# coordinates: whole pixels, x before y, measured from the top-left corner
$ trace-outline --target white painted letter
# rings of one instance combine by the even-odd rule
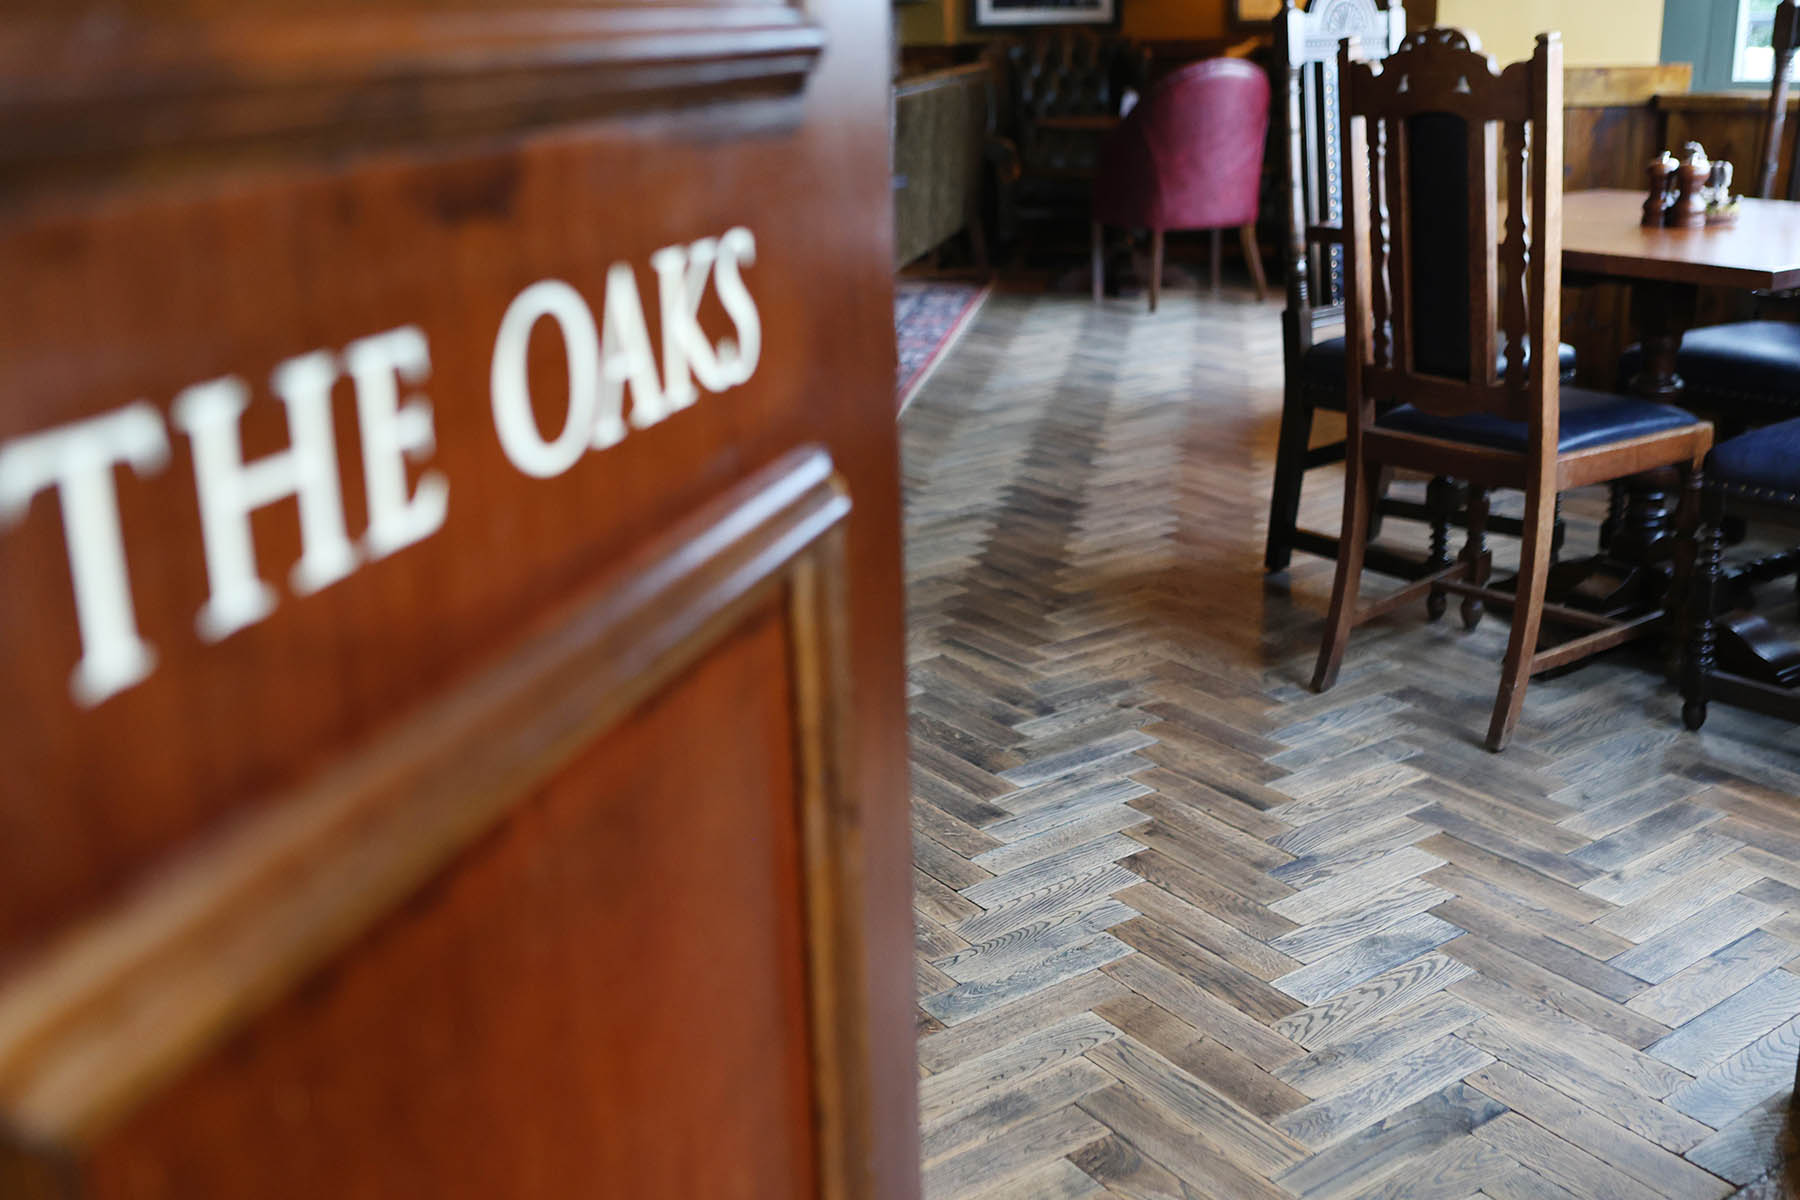
[[[78,704],[91,707],[146,678],[155,666],[155,653],[137,631],[112,470],[124,462],[141,475],[162,469],[168,461],[168,438],[159,414],[150,404],[140,402],[111,413],[21,438],[0,447],[0,525],[11,525],[22,519],[36,493],[54,485],[58,490],[83,653],[71,676],[71,691]]]
[[[664,413],[688,407],[696,398],[693,377],[710,392],[721,392],[737,382],[732,374],[721,367],[713,346],[698,323],[698,313],[717,253],[718,240],[707,238],[694,242],[691,247],[670,246],[654,253],[650,261],[658,276],[662,328]]]
[[[616,405],[602,413],[600,343],[591,312],[578,291],[560,280],[543,280],[524,289],[508,307],[497,334],[490,375],[491,400],[497,433],[508,458],[523,472],[537,478],[553,478],[572,468],[591,444],[600,445],[600,432],[610,424],[617,427],[614,442],[625,435]],[[551,442],[544,441],[532,409],[528,373],[528,350],[532,327],[544,315],[553,318],[561,328],[565,346],[569,385],[569,410],[562,432]]]
[[[416,392],[401,402],[396,377],[413,386],[423,385],[431,370],[427,339],[416,326],[406,326],[354,341],[345,349],[345,362],[355,383],[370,524],[362,542],[371,558],[379,559],[426,538],[442,526],[446,517],[448,484],[442,473],[431,469],[421,473],[416,490],[408,496],[406,461],[428,459],[436,448],[430,400]]]
[[[740,266],[753,266],[755,262],[755,242],[752,233],[744,227],[734,227],[726,232],[719,241],[714,283],[721,302],[738,331],[735,345],[730,338],[722,341],[718,351],[718,362],[732,385],[741,384],[752,377],[760,356],[761,328],[759,315],[755,303],[742,281]]]
[[[283,362],[274,371],[271,383],[287,408],[290,448],[249,464],[243,463],[239,421],[250,400],[243,382],[231,376],[188,387],[176,399],[170,416],[192,439],[204,549],[212,593],[196,619],[197,630],[204,639],[215,642],[266,617],[276,605],[274,590],[258,577],[249,517],[252,512],[293,494],[298,499],[303,554],[290,573],[290,585],[299,595],[315,592],[350,575],[357,565],[357,553],[345,529],[329,393],[338,373],[331,352],[321,350]]]
[[[617,413],[622,406],[623,389],[628,383],[632,390],[631,425],[644,429],[662,419],[667,413],[633,270],[628,263],[614,263],[608,270],[602,325],[602,375],[608,409]],[[595,448],[604,448],[625,436],[622,425],[617,430],[618,436],[605,441],[601,435],[611,430],[596,431]]]

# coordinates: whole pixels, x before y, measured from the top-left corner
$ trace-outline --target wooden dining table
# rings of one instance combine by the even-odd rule
[[[1683,389],[1676,363],[1683,335],[1693,325],[1699,288],[1707,286],[1769,292],[1800,287],[1800,202],[1741,198],[1736,224],[1692,229],[1643,227],[1643,191],[1598,189],[1565,193],[1563,200],[1563,270],[1565,286],[1614,281],[1630,286],[1632,324],[1643,349],[1640,371],[1629,382],[1633,393],[1679,405]],[[1615,610],[1658,604],[1665,585],[1677,495],[1673,471],[1634,477],[1616,500],[1602,534],[1604,553],[1595,559],[1569,564],[1552,575],[1551,590],[1564,601]],[[1791,648],[1748,649],[1759,657],[1793,652]]]
[[[1634,392],[1661,399],[1672,399],[1682,390],[1675,364],[1681,337],[1692,324],[1698,288],[1706,285],[1755,291],[1800,288],[1800,202],[1743,198],[1735,225],[1694,229],[1646,228],[1640,224],[1645,196],[1641,191],[1598,189],[1566,193],[1563,198],[1563,270],[1566,285],[1603,280],[1625,282],[1632,287],[1632,323],[1645,348],[1643,371],[1631,382]]]

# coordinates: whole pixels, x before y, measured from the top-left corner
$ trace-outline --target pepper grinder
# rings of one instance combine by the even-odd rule
[[[1675,176],[1679,166],[1678,160],[1669,151],[1665,150],[1647,166],[1648,191],[1644,206],[1641,224],[1647,227],[1661,227],[1665,222]]]
[[[1702,145],[1691,141],[1684,146],[1682,159],[1676,171],[1677,197],[1667,222],[1672,228],[1704,228],[1706,221],[1706,201],[1704,190],[1712,170]]]

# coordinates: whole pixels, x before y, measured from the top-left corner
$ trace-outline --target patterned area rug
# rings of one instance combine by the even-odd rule
[[[897,390],[898,407],[903,410],[933,369],[971,321],[991,291],[990,284],[901,280],[896,284],[895,317],[898,353]]]

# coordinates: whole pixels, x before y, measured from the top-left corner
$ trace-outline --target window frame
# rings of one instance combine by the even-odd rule
[[[1696,92],[1767,92],[1769,81],[1739,81],[1735,75],[1742,2],[1722,4],[1715,0],[1665,0],[1661,52],[1662,62],[1690,62],[1694,69],[1692,90]]]

